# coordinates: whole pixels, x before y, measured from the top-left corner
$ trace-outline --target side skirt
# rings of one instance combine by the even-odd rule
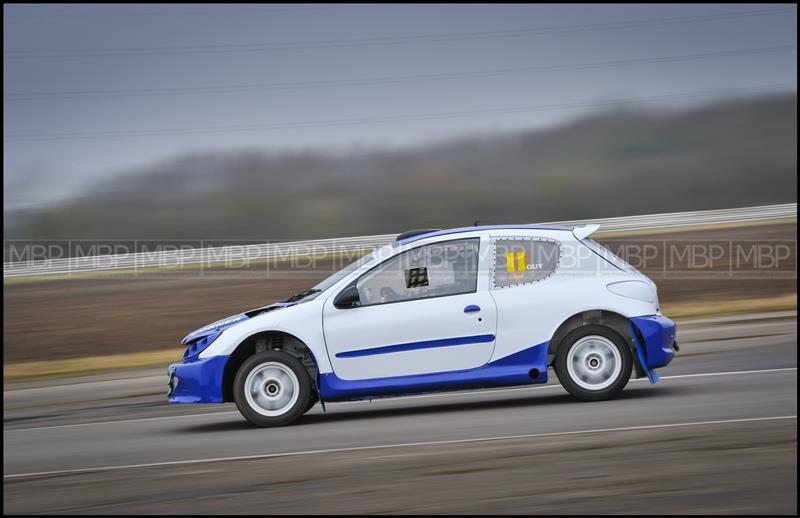
[[[422,393],[543,383],[547,383],[547,365],[548,341],[476,368],[426,374],[359,380],[345,380],[340,378],[333,372],[319,375],[320,400],[331,402],[369,399],[416,394]]]

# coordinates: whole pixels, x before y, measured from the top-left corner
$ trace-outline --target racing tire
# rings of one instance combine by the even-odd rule
[[[285,352],[273,350],[255,354],[244,362],[236,373],[233,389],[234,400],[240,413],[251,423],[260,427],[273,427],[289,425],[305,412],[312,397],[311,379],[300,361]]]
[[[313,408],[315,404],[319,401],[319,399],[314,393],[312,389],[312,393],[308,403],[305,408],[304,413],[308,412],[311,408]]]
[[[563,387],[574,397],[583,401],[599,401],[613,398],[623,390],[631,377],[633,362],[631,350],[621,335],[612,329],[601,325],[586,325],[571,331],[561,342],[555,357],[554,368],[557,376]]]

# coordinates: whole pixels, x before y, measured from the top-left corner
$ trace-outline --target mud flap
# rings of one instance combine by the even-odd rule
[[[319,401],[323,410],[323,413],[326,413],[326,409],[325,402],[322,396],[320,388],[320,376],[319,372],[317,373],[316,388],[315,386],[317,393],[318,397],[318,401]]]
[[[640,339],[638,330],[633,322],[630,322],[630,327],[631,333],[636,349],[640,365],[642,369],[648,378],[651,384],[656,384],[659,380],[658,374],[653,370],[649,369],[646,362],[644,345]]]

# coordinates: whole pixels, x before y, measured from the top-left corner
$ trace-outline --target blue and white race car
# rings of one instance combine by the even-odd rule
[[[654,369],[667,365],[677,349],[675,323],[661,314],[654,282],[589,237],[598,227],[515,226],[479,226],[445,230],[408,232],[340,270],[311,289],[280,302],[214,322],[188,335],[182,342],[187,348],[182,362],[168,367],[170,403],[235,403],[243,416],[258,427],[289,425],[319,401],[323,403],[443,391],[545,383],[551,366],[565,389],[580,401],[609,400],[623,390],[632,375],[658,381]]]

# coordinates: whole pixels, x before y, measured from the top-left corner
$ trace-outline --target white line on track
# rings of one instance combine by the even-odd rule
[[[82,427],[102,425],[111,425],[135,422],[140,422],[187,418],[195,417],[198,418],[219,415],[238,414],[238,411],[221,411],[219,412],[214,412],[166,416],[135,419],[129,419],[70,424],[28,428],[20,429],[4,429],[4,433],[21,432],[26,432],[42,430],[78,427]]]
[[[205,413],[167,416],[136,419],[130,419],[69,424],[17,429],[4,429],[4,433],[25,432],[54,429],[93,426],[122,424],[134,422],[140,422],[187,418],[197,418],[221,415],[239,414],[239,411],[221,411]],[[558,388],[562,388],[560,384],[525,386],[516,388],[480,390],[405,396],[380,399],[382,401],[395,401],[409,399],[440,398],[459,397],[483,394],[488,395],[500,393],[537,390]],[[797,371],[797,367],[783,368],[706,373],[665,376],[659,378],[663,380],[698,377],[756,374],[774,372]],[[344,402],[332,403],[336,406],[357,403],[365,403],[362,401]],[[630,382],[646,382],[648,378],[630,379]]]
[[[664,376],[659,379],[674,379],[694,377],[714,376],[733,375],[751,374],[772,372],[793,371],[797,371],[797,367],[790,367],[786,368],[780,368],[756,370],[734,371],[710,373],[702,373]],[[636,379],[635,381],[646,381],[646,378]]]
[[[559,384],[554,384],[550,385],[528,386],[521,387],[502,389],[479,390],[436,394],[427,394],[406,396],[389,398],[389,400],[416,399],[436,397],[454,397],[466,395],[481,394],[490,394],[505,392],[526,391],[537,389],[557,388],[562,386]],[[737,375],[769,372],[796,371],[798,367],[790,367],[788,368],[783,368],[756,370],[704,373],[664,376],[660,376],[661,380],[686,378],[691,377],[719,376],[728,375]],[[648,378],[639,378],[637,379],[631,379],[630,382],[647,382]]]
[[[3,479],[13,479],[27,477],[70,474],[129,469],[185,465],[204,463],[264,459],[281,457],[333,453],[410,447],[433,446],[518,439],[528,439],[559,436],[632,431],[665,428],[685,427],[707,425],[718,425],[750,422],[784,420],[797,419],[796,415],[779,416],[693,422],[674,423],[585,430],[502,436],[407,443],[325,449],[226,457],[161,462],[86,468],[29,473],[23,473],[4,475]]]

